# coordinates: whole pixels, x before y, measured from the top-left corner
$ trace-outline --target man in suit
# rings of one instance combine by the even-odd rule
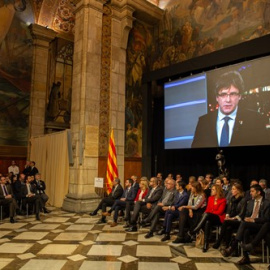
[[[15,223],[16,221],[14,218],[16,211],[18,208],[16,201],[13,196],[13,191],[12,193],[11,185],[6,185],[6,177],[2,176],[1,175],[0,182],[0,186],[1,184],[0,191],[0,204],[5,205],[3,206],[8,205],[9,207],[9,213],[10,221],[11,223]]]
[[[152,177],[150,180],[149,185],[151,188],[146,196],[142,201],[137,201],[135,204],[132,216],[131,215],[130,227],[126,229],[126,231],[131,232],[136,232],[137,230],[137,222],[140,211],[144,213],[150,213],[152,207],[157,204],[161,197],[163,192],[163,188],[157,184],[159,179],[156,177]]]
[[[262,145],[269,144],[269,139],[267,135],[266,124],[265,118],[257,112],[245,109],[238,105],[242,97],[242,93],[244,92],[244,83],[242,77],[238,71],[230,71],[221,75],[217,82],[215,87],[216,95],[216,100],[220,108],[214,112],[209,113],[200,117],[196,129],[192,145],[193,148],[208,147],[218,147],[250,145]]]
[[[125,189],[121,198],[119,199],[121,200],[116,200],[113,205],[109,211],[102,214],[104,217],[109,216],[110,216],[113,211],[114,211],[113,220],[112,224],[111,222],[111,227],[113,227],[117,226],[117,221],[119,213],[120,210],[124,210],[128,202],[132,202],[136,198],[137,192],[138,191],[134,182],[135,181],[130,178],[125,181]]]
[[[30,168],[28,176],[29,175],[34,176],[39,172],[37,168],[35,166],[35,162],[33,161],[30,162]]]
[[[115,178],[113,182],[113,187],[111,192],[107,197],[103,198],[97,207],[94,211],[90,213],[90,216],[95,216],[100,209],[102,210],[102,213],[106,212],[106,208],[107,206],[111,206],[114,204],[115,200],[120,199],[123,193],[123,187],[121,186],[120,179],[116,178]],[[100,223],[104,223],[107,221],[103,218],[98,222]]]
[[[266,199],[270,200],[270,188],[268,188],[267,181],[266,179],[261,179],[260,181],[259,179],[259,184],[262,188],[264,192],[265,196],[265,200]]]
[[[264,193],[260,185],[257,184],[250,187],[250,192],[252,199],[248,201],[245,213],[245,218],[241,222],[236,234],[235,241],[232,241],[231,245],[227,249],[223,250],[223,256],[227,257],[231,255],[233,251],[237,248],[239,242],[243,241],[244,244],[247,244],[249,240],[249,236],[252,234],[256,234],[261,228],[263,224],[270,221],[270,202],[264,198]],[[249,255],[247,251],[243,251],[243,258],[237,263],[240,265],[249,264],[250,262]]]
[[[47,194],[45,193],[46,187],[45,181],[41,180],[41,175],[42,174],[38,173],[35,175],[35,179],[32,182],[33,185],[36,186],[37,194],[40,196],[41,208],[44,212],[45,213],[50,213],[50,211],[45,207],[46,203],[47,202],[49,198]]]
[[[133,202],[136,197],[138,189],[134,182],[135,181],[130,178],[125,181],[125,189],[120,199],[115,201],[113,205],[109,211],[102,214],[105,222],[105,220],[106,216],[110,216],[113,211],[114,211],[113,221],[110,226],[113,227],[117,226],[117,222],[119,213],[120,210],[124,210],[128,202]]]
[[[160,215],[160,214],[165,212],[163,209],[164,206],[171,206],[174,202],[175,197],[177,193],[176,189],[175,188],[175,180],[174,180],[170,178],[166,178],[165,183],[165,188],[163,192],[162,196],[157,204],[151,211],[148,217],[143,220],[142,221],[142,225],[144,225],[150,222],[151,222],[150,230],[149,231],[145,236],[145,238],[149,238],[153,237],[153,234],[156,229],[156,226],[158,222]]]
[[[29,174],[26,179],[26,183],[21,186],[22,190],[22,200],[23,206],[24,208],[26,204],[31,204],[35,206],[35,208],[36,220],[40,220],[40,212],[41,198],[37,192],[37,186],[32,183],[32,178]]]
[[[160,235],[165,234],[165,235],[161,240],[161,241],[165,241],[170,240],[170,234],[173,220],[177,218],[179,218],[179,210],[181,206],[187,205],[189,197],[189,196],[185,189],[186,185],[186,183],[182,181],[178,181],[180,182],[176,182],[176,190],[178,191],[174,199],[174,203],[172,205],[168,206],[163,206],[161,210],[165,211],[165,216],[162,229],[156,234]]]

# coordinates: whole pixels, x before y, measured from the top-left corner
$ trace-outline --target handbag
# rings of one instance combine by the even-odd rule
[[[204,244],[204,240],[205,236],[204,235],[204,230],[203,232],[202,228],[196,236],[195,247],[198,248],[202,248]]]

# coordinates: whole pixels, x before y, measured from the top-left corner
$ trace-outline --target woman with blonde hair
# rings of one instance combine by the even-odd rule
[[[148,181],[146,177],[142,177],[140,180],[139,185],[139,189],[136,196],[134,201],[130,202],[127,202],[126,207],[125,214],[126,212],[125,222],[126,220],[126,225],[124,225],[124,229],[125,228],[131,227],[130,226],[131,210],[132,212],[134,205],[137,201],[142,201],[147,194],[148,192],[149,187],[148,185]]]
[[[226,200],[224,197],[223,188],[219,185],[214,184],[211,189],[211,195],[208,199],[208,201],[206,209],[200,221],[194,230],[193,233],[198,233],[200,229],[204,228],[204,239],[203,252],[206,252],[208,250],[209,242],[210,235],[212,226],[219,226],[224,222],[225,216]]]

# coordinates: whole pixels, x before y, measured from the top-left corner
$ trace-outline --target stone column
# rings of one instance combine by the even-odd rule
[[[131,29],[133,20],[132,13],[134,11],[126,6],[120,7],[108,5],[103,5],[108,1],[88,0],[77,1],[76,12],[75,37],[73,76],[71,131],[72,133],[72,145],[74,152],[74,165],[70,167],[70,174],[69,191],[63,204],[63,209],[78,212],[83,212],[93,210],[99,201],[99,197],[96,195],[94,185],[94,178],[98,176],[99,157],[103,157],[107,155],[108,140],[111,127],[114,128],[118,168],[120,179],[123,179],[124,173],[124,140],[125,118],[125,85],[126,51],[129,30]]]
[[[31,95],[30,102],[29,125],[29,138],[35,136],[44,135],[45,120],[46,100],[46,92],[48,88],[47,82],[48,74],[48,70],[49,50],[50,42],[56,37],[56,33],[52,30],[36,24],[31,24],[29,27],[31,34],[33,38],[33,63],[32,76]]]
[[[69,192],[66,197],[63,204],[63,209],[68,211],[79,212],[89,211],[95,208],[99,200],[95,192],[94,183],[94,178],[98,176],[99,136],[100,89],[101,51],[102,24],[103,6],[104,1],[98,0],[76,0],[76,17],[74,47],[72,100],[71,127],[74,165],[70,167]]]
[[[111,44],[111,67],[112,65],[111,72],[111,120],[111,126],[114,127],[116,147],[117,147],[117,159],[119,175],[120,179],[124,181],[124,159],[125,137],[125,109],[126,65],[126,52],[128,40],[129,33],[132,27],[134,18],[133,19],[133,15],[134,9],[129,5],[119,6],[119,1],[111,1],[112,5],[112,21]]]

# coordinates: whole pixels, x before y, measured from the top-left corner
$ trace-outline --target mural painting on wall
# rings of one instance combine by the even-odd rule
[[[31,79],[32,59],[32,39],[28,27],[29,24],[34,22],[33,13],[30,3],[24,0],[18,1],[0,1],[0,87],[0,145],[27,145],[28,128],[29,100]]]
[[[150,30],[144,25],[138,22],[136,22],[129,36],[128,46],[127,51],[127,59],[126,82],[126,101],[125,124],[126,131],[125,142],[125,157],[141,157],[142,155],[142,100],[141,81],[143,72],[150,68],[150,64],[147,59],[147,56],[151,55],[153,49],[152,34]]]
[[[172,64],[184,61],[188,59],[202,55],[252,39],[265,35],[270,33],[270,0],[246,0],[242,1],[236,0],[216,0],[212,1],[208,0],[169,0],[165,10],[165,14],[160,27],[156,44],[158,44],[155,53],[152,69],[154,70],[162,68]]]
[[[48,97],[46,112],[46,120],[47,124],[52,124],[53,122],[55,127],[69,128],[70,124],[71,112],[71,104],[72,82],[73,58],[73,43],[58,39],[51,50],[52,63],[50,73],[51,89],[49,90]]]

